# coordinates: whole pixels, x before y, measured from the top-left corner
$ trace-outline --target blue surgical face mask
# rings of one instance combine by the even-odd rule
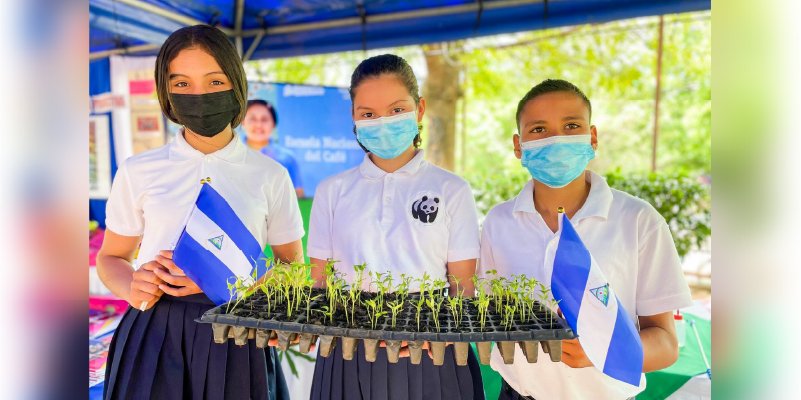
[[[580,176],[586,168],[589,161],[595,157],[595,152],[591,144],[591,134],[581,135],[555,136],[521,143],[522,156],[521,163],[530,173],[534,179],[552,188],[562,188]]]
[[[366,120],[355,121],[357,139],[365,148],[376,156],[385,159],[391,159],[398,156],[411,146],[415,137],[419,132],[416,111],[409,112],[392,116]]]

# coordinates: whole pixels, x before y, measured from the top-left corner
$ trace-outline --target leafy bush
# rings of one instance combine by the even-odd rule
[[[667,174],[623,175],[619,170],[606,174],[607,183],[612,187],[626,192],[649,202],[665,219],[670,227],[678,253],[682,257],[690,251],[701,247],[704,242],[711,234],[711,204],[709,188],[696,180],[684,174]],[[530,177],[522,170],[496,173],[491,175],[486,171],[467,177],[473,189],[478,210],[484,217],[493,206],[516,196]]]
[[[683,174],[653,174],[634,176],[624,176],[619,170],[606,175],[607,181],[610,186],[633,195],[649,202],[665,219],[670,227],[679,254],[682,258],[691,250],[700,248],[711,233],[711,201],[709,188],[700,183],[695,179]]]

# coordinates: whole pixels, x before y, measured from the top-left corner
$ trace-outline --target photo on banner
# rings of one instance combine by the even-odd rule
[[[297,165],[306,197],[313,197],[318,184],[327,177],[359,165],[365,154],[357,142],[354,134],[351,113],[351,101],[347,88],[260,82],[249,82],[249,100],[260,99],[269,102],[275,110],[278,122],[270,140],[270,145],[293,157]],[[236,129],[243,140],[245,134],[241,127]]]

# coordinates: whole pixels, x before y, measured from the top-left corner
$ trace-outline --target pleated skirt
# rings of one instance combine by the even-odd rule
[[[400,358],[397,364],[389,364],[385,348],[379,348],[374,362],[366,362],[363,344],[360,340],[352,361],[343,360],[341,346],[335,346],[329,357],[317,356],[311,393],[311,400],[359,400],[484,400],[484,395],[480,369],[476,356],[470,347],[467,366],[456,366],[453,346],[446,346],[445,359],[443,366],[434,366],[430,357],[424,352],[419,365],[411,364],[409,358]]]
[[[155,306],[144,312],[129,307],[113,337],[108,355],[104,399],[271,399],[289,399],[283,374],[274,349],[259,349],[251,339],[246,346],[236,346],[232,339],[223,344],[214,344],[210,324],[200,324],[194,321],[214,305],[204,294],[182,297],[162,296]]]

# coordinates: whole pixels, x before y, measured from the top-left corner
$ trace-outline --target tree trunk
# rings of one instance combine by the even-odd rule
[[[462,66],[458,61],[444,53],[445,45],[441,44],[423,45],[428,73],[423,89],[423,96],[426,100],[425,123],[422,135],[427,136],[426,149],[426,158],[431,162],[441,167],[453,171],[455,166],[457,101],[461,95],[461,89],[459,79]]]

